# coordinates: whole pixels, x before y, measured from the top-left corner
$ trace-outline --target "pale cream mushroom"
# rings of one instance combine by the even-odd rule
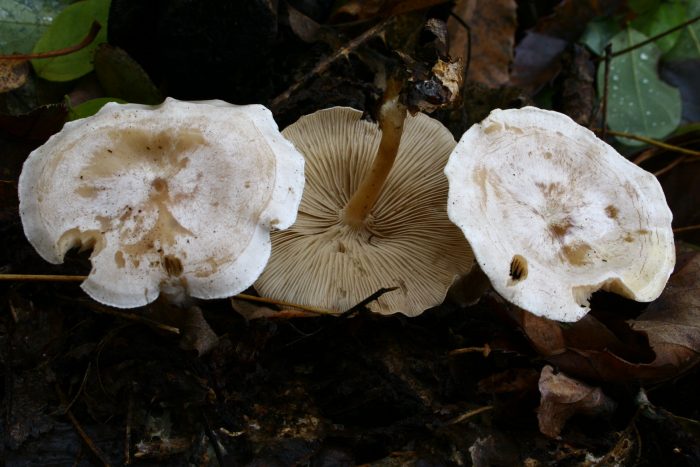
[[[675,263],[671,213],[657,178],[627,160],[587,129],[560,113],[528,107],[518,110],[495,110],[484,121],[468,130],[455,148],[445,169],[449,182],[448,214],[461,229],[473,248],[476,259],[498,293],[511,302],[535,314],[559,321],[577,321],[589,311],[588,300],[593,292],[602,289],[639,301],[651,301],[661,294]]]
[[[303,117],[282,132],[306,157],[306,185],[297,220],[288,231],[274,233],[271,259],[255,286],[263,296],[343,312],[383,288],[398,287],[367,306],[372,310],[383,314],[402,313],[412,317],[442,302],[449,287],[456,277],[469,271],[472,261],[469,246],[459,230],[449,220],[446,213],[447,181],[442,171],[455,142],[448,130],[437,121],[422,114],[407,117],[401,106],[389,116],[383,138],[379,125],[362,120],[362,112],[349,108],[331,108]],[[386,134],[392,139],[400,137],[400,145],[387,162],[382,153],[392,153]]]
[[[62,263],[65,253],[73,247],[92,248],[92,270],[81,287],[98,302],[118,307],[137,307],[155,300],[160,292],[202,298],[218,298],[236,294],[250,286],[262,271],[270,252],[269,229],[285,228],[293,223],[303,189],[303,157],[280,134],[270,112],[261,105],[235,106],[222,101],[184,102],[169,99],[159,106],[106,104],[95,116],[69,123],[42,146],[30,154],[25,163],[19,181],[20,212],[26,236],[42,257],[52,263]]]

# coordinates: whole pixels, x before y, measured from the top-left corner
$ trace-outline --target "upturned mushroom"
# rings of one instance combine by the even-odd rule
[[[383,288],[397,288],[367,305],[371,310],[383,314],[402,313],[412,317],[441,302],[456,277],[469,271],[472,261],[469,245],[459,231],[449,220],[446,213],[447,181],[441,171],[455,142],[448,130],[437,121],[423,114],[408,116],[395,95],[381,109],[382,130],[375,124],[362,120],[362,112],[349,108],[331,108],[303,117],[282,132],[306,157],[306,185],[297,220],[289,230],[272,234],[272,253],[269,263],[254,287],[267,297],[343,312]]]
[[[237,106],[221,101],[185,102],[169,99],[159,106],[108,104],[93,117],[71,122],[27,158],[19,180],[20,211],[26,237],[46,261],[60,264],[69,248],[91,248],[92,270],[81,286],[94,300],[116,307],[137,307],[152,302],[162,292],[173,297],[219,298],[233,295],[250,286],[261,272],[270,254],[269,230],[289,227],[294,221],[303,189],[303,157],[281,136],[270,112],[261,105]]]
[[[603,289],[639,301],[652,301],[660,295],[674,266],[675,256],[670,212],[660,185],[654,176],[631,163],[587,129],[560,113],[528,107],[522,109],[494,110],[485,120],[469,129],[459,141],[445,169],[449,182],[448,215],[461,228],[474,251],[476,259],[498,293],[509,301],[534,314],[561,321],[577,321],[589,311],[588,300],[592,292]]]

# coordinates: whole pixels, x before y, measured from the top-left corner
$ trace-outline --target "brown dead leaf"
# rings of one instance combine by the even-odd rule
[[[656,382],[676,376],[700,362],[700,252],[681,245],[678,249],[677,271],[671,276],[665,292],[636,319],[625,322],[613,320],[607,317],[599,321],[591,313],[578,322],[563,327],[558,323],[535,316],[518,309],[509,309],[510,315],[514,318],[536,350],[551,363],[571,375],[602,381],[616,382],[633,381]]]
[[[470,27],[472,44],[469,44],[468,34],[464,27],[452,17],[448,21],[448,29],[450,40],[450,57],[461,58],[466,65],[469,47],[471,45],[471,56],[467,76],[467,80],[478,82],[492,88],[498,87],[507,83],[509,79],[509,69],[513,56],[514,37],[517,26],[516,10],[517,6],[515,0],[459,0],[452,12],[461,18]]]
[[[670,365],[678,368],[679,372],[691,367],[700,361],[700,251],[692,250],[683,253],[687,255],[677,267],[660,299],[652,303],[646,311],[630,324],[633,329],[647,334],[650,344],[656,355],[654,365]]]
[[[542,370],[539,382],[539,387],[541,395],[541,401],[538,410],[538,419],[540,431],[547,436],[554,437],[558,436],[569,418],[577,414],[588,415],[592,416],[612,413],[616,407],[616,403],[604,394],[600,388],[595,388],[569,377],[562,373],[555,374],[551,366],[545,366]]]
[[[320,28],[320,25],[315,21],[290,5],[287,5],[289,25],[293,32],[303,41],[309,43],[316,42]]]
[[[0,59],[0,93],[8,92],[21,87],[26,83],[29,72],[29,65],[27,60],[4,60]]]

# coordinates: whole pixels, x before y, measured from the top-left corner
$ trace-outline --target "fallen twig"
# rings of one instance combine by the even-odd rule
[[[50,58],[66,55],[80,50],[86,47],[93,42],[101,29],[101,25],[94,20],[87,35],[77,44],[61,49],[50,51],[37,53],[10,55],[0,55],[0,60],[26,60]]]
[[[471,410],[460,415],[449,421],[446,423],[449,425],[460,423],[474,416],[487,411],[491,410],[495,407],[490,405]]]
[[[87,434],[69,408],[67,408],[63,411],[85,444],[99,460],[103,465],[108,467],[111,465],[101,450]],[[60,401],[61,405],[68,407],[66,397],[57,382],[55,385],[55,389]]]
[[[613,136],[625,138],[639,141],[671,151],[673,151],[693,156],[700,156],[700,151],[693,150],[674,145],[650,138],[629,133],[611,130],[607,130],[607,135],[608,134]],[[606,133],[603,129],[594,129],[593,132],[604,134]]]
[[[328,57],[319,62],[313,69],[292,85],[285,91],[273,99],[269,105],[271,109],[276,110],[282,102],[286,100],[295,92],[312,78],[323,73],[338,59],[342,57],[346,57],[352,52],[367,41],[381,32],[389,25],[394,22],[396,17],[392,16],[374,26],[350,41],[344,46]]]

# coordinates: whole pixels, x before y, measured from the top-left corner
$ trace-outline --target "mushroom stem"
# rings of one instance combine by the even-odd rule
[[[346,224],[355,227],[362,227],[368,215],[374,206],[380,194],[397,155],[406,116],[406,108],[399,100],[401,80],[391,79],[388,83],[383,102],[379,114],[379,124],[382,134],[379,147],[371,168],[347,204],[344,211],[343,220]]]

